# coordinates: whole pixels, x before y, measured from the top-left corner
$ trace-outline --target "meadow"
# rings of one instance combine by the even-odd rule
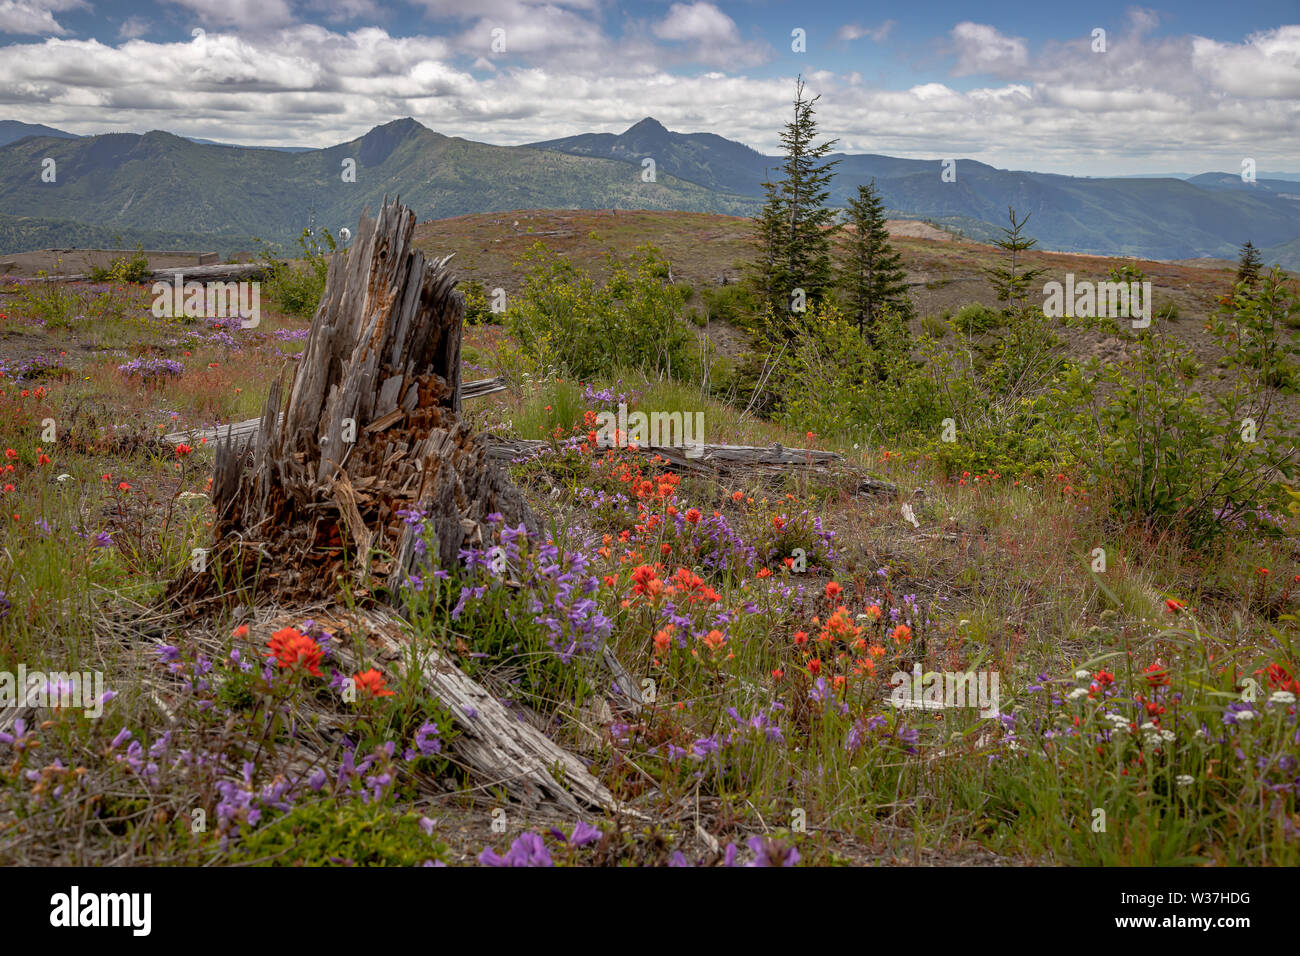
[[[999,318],[984,292],[931,301],[997,253],[972,242],[900,239],[919,311],[869,348],[829,303],[790,339],[712,279],[744,252],[725,217],[699,217],[718,244],[664,242],[671,265],[586,221],[536,250],[526,225],[421,226],[431,248],[480,250],[467,275],[511,291],[504,315],[472,300],[464,337],[464,379],[502,375],[508,390],[465,405],[477,431],[547,441],[547,449],[508,466],[544,524],[538,535],[503,526],[455,567],[432,567],[407,593],[409,653],[435,647],[584,763],[632,813],[568,819],[518,806],[456,759],[457,715],[366,640],[363,589],[341,588],[315,618],[236,607],[203,618],[166,600],[167,587],[211,541],[210,446],[164,439],[165,434],[257,416],[271,382],[301,349],[311,310],[264,311],[259,327],[151,316],[148,286],[19,280],[0,285],[0,672],[103,673],[103,717],[68,707],[27,709],[0,725],[0,864],[563,865],[1294,865],[1299,862],[1300,517],[1284,457],[1294,438],[1295,279],[1234,292],[1231,270],[1142,262],[1177,307],[1148,337],[1117,327],[1051,327],[1035,309]],[[619,406],[703,414],[708,442],[838,451],[839,466],[736,475],[683,474],[632,450],[595,447],[595,421]],[[998,711],[891,703],[895,674],[997,673]],[[633,713],[609,692],[605,647],[640,681],[644,705]],[[1282,459],[1279,472],[1233,450],[1246,411],[1261,430],[1257,453]],[[671,232],[676,214],[651,213],[634,236]],[[862,493],[864,474],[895,484],[896,495]],[[507,557],[509,584],[492,567],[496,547]],[[1094,276],[1133,264],[1093,259]]]

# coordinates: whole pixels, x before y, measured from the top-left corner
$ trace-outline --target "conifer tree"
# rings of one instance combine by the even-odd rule
[[[1259,280],[1262,263],[1262,257],[1257,247],[1254,247],[1252,241],[1248,240],[1241,248],[1238,271],[1236,277],[1237,282],[1247,282],[1253,289]]]
[[[1002,227],[1003,237],[993,243],[1007,253],[1005,265],[983,270],[994,288],[998,301],[1007,303],[1007,309],[1023,309],[1025,297],[1034,281],[1045,273],[1046,269],[1023,269],[1023,258],[1021,254],[1036,246],[1036,240],[1022,235],[1022,230],[1031,214],[1017,221],[1014,209],[1009,207],[1010,228]]]
[[[859,330],[874,343],[877,318],[884,306],[893,306],[905,317],[910,315],[911,303],[907,296],[906,273],[901,263],[901,255],[890,246],[882,198],[875,190],[874,178],[869,184],[859,185],[857,197],[851,201],[847,211],[848,222],[855,228],[847,244],[847,258],[840,270],[841,287],[847,296],[850,314],[855,316]]]
[[[831,286],[833,275],[831,248],[836,213],[826,206],[835,160],[824,161],[834,145],[834,140],[814,145],[817,128],[814,106],[820,97],[805,98],[805,86],[801,77],[797,81],[792,118],[780,135],[784,153],[779,180],[764,182],[765,204],[756,222],[761,252],[755,271],[756,286],[777,314],[790,309],[795,289],[803,290],[803,299],[809,307],[822,300]]]

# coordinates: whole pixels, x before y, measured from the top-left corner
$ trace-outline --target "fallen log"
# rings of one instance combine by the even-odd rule
[[[821,467],[845,461],[838,453],[812,449],[788,448],[776,444],[769,446],[704,445],[699,456],[687,456],[683,448],[654,445],[638,446],[637,451],[649,457],[657,456],[679,470],[701,473],[724,471],[733,472],[748,470],[780,470],[786,467]],[[209,441],[230,439],[238,449],[244,447],[255,437],[262,422],[259,418],[213,428],[173,432],[163,437],[173,444],[198,441],[205,438]],[[507,438],[484,435],[488,457],[497,462],[512,462],[545,453],[553,446],[545,440]],[[897,487],[892,483],[867,475],[860,477],[856,490],[857,494],[891,496],[897,494]],[[471,398],[505,389],[498,378],[467,384],[462,391],[462,398]],[[478,390],[471,390],[474,385],[484,386]]]
[[[379,610],[362,610],[354,614],[365,627],[367,641],[396,669],[415,669],[422,685],[447,706],[459,732],[455,740],[458,755],[472,766],[479,776],[510,791],[528,807],[548,804],[569,815],[584,816],[591,808],[620,809],[608,789],[598,781],[578,757],[557,745],[536,728],[513,714],[492,694],[465,674],[435,649],[424,646],[412,654],[403,622]]]
[[[844,457],[834,452],[813,449],[787,448],[775,443],[770,446],[704,445],[699,456],[688,456],[681,447],[653,445],[637,446],[637,452],[649,457],[658,457],[677,470],[704,474],[771,473],[797,468],[825,471],[829,466],[844,462]],[[501,461],[515,462],[546,453],[553,445],[545,440],[492,437],[488,454]],[[865,474],[859,474],[854,491],[857,495],[892,497],[899,493],[896,484]]]
[[[163,439],[173,444],[191,443],[203,440],[210,442],[229,439],[238,447],[245,447],[257,433],[262,421],[260,417],[239,422],[207,428],[184,430],[166,434]],[[502,378],[496,377],[461,384],[461,400],[477,398],[505,390],[507,386]],[[372,432],[386,429],[401,419],[402,414],[395,410],[388,421],[377,420],[366,427]]]
[[[146,282],[174,282],[178,274],[184,282],[196,282],[237,281],[264,278],[270,269],[266,262],[254,262],[200,266],[170,267],[153,270],[147,273]],[[77,282],[87,282],[94,281],[90,273],[82,274],[52,274],[40,277],[40,281]]]
[[[686,449],[676,446],[638,445],[636,450],[648,456],[658,456],[681,468],[701,470],[731,465],[824,465],[845,460],[838,453],[820,450],[784,447],[775,443],[769,446],[703,445],[698,455],[688,455]],[[527,439],[493,438],[490,454],[500,460],[513,460],[548,450],[552,445],[545,440]]]

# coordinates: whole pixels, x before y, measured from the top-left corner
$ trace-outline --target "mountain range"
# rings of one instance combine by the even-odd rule
[[[422,219],[521,209],[589,208],[662,209],[754,215],[761,204],[764,180],[777,174],[780,160],[712,133],[676,133],[647,117],[620,134],[590,133],[518,146],[495,146],[443,135],[407,118],[384,124],[349,142],[322,149],[247,147],[196,141],[160,131],[79,136],[47,127],[0,120],[0,254],[49,245],[167,242],[228,252],[261,238],[276,244],[290,244],[306,225],[354,226],[365,205],[375,209],[385,195],[399,195]],[[998,235],[1010,206],[1031,217],[1026,230],[1045,249],[1149,258],[1233,257],[1248,238],[1264,251],[1266,261],[1300,269],[1300,182],[1264,173],[1248,184],[1238,174],[1213,172],[1192,176],[1095,178],[999,169],[972,159],[956,159],[956,181],[943,181],[941,160],[916,160],[869,154],[837,154],[830,203],[843,207],[862,183],[874,180],[892,217],[923,218],[981,240]],[[653,182],[641,164],[654,159]],[[53,159],[54,182],[43,179]]]

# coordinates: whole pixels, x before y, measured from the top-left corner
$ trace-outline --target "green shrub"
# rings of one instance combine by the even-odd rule
[[[138,246],[136,253],[130,257],[119,257],[113,260],[108,268],[95,267],[91,270],[90,277],[93,282],[143,283],[148,280],[152,272],[149,261],[142,248]]]
[[[420,828],[418,815],[397,813],[384,804],[365,804],[355,799],[339,803],[327,799],[319,803],[301,804],[287,814],[246,833],[235,850],[236,859],[271,865],[334,866],[344,865],[379,866],[418,866],[429,860],[439,860],[448,854],[447,846],[428,837]]]
[[[1287,325],[1300,316],[1300,296],[1277,268],[1254,289],[1242,283],[1222,304],[1210,330],[1224,351],[1230,390],[1211,399],[1201,394],[1196,378],[1199,367],[1189,349],[1162,335],[1157,327],[1121,332],[1131,344],[1125,360],[1073,370],[1067,389],[1078,410],[1065,432],[1094,484],[1111,488],[1118,518],[1150,526],[1178,528],[1195,544],[1207,543],[1231,526],[1276,508],[1283,499],[1282,481],[1294,476],[1295,418],[1285,398],[1296,395],[1299,345]]]
[[[612,273],[603,287],[598,285],[589,273],[537,243],[519,263],[529,266],[522,292],[514,298],[506,315],[506,326],[526,354],[542,367],[552,366],[584,379],[619,366],[654,374],[688,378],[698,375],[700,364],[693,334],[683,318],[683,289],[665,282],[667,263],[653,246],[640,245],[625,262],[611,261]]]
[[[469,325],[477,325],[495,323],[499,317],[493,312],[487,291],[479,280],[473,279],[464,284],[462,291],[464,302],[464,322]]]
[[[318,308],[324,291],[331,257],[338,245],[328,229],[321,229],[318,235],[305,228],[298,240],[304,262],[296,267],[288,262],[276,259],[267,252],[263,251],[263,258],[267,265],[267,277],[263,286],[269,300],[278,312],[311,319]]]
[[[971,303],[962,307],[950,321],[953,328],[960,333],[968,336],[982,333],[1000,327],[1004,320],[1002,313],[990,307],[977,303]]]
[[[41,321],[50,331],[71,329],[75,319],[82,315],[85,303],[81,293],[68,283],[42,277],[42,280],[22,287],[20,294],[25,310]]]
[[[937,426],[941,417],[936,383],[927,377],[912,355],[912,344],[901,316],[887,307],[877,318],[875,347],[868,343],[853,321],[836,305],[826,302],[785,318],[788,349],[769,378],[768,387],[777,419],[793,428],[812,430],[821,436],[873,442],[921,433]]]
[[[948,316],[942,316],[927,315],[922,317],[920,321],[922,333],[936,339],[942,339],[948,334],[949,330]]]
[[[745,320],[753,316],[758,310],[757,298],[746,284],[732,283],[724,286],[705,287],[700,293],[705,313],[710,321],[722,321],[739,326],[745,324]]]
[[[978,304],[966,305],[950,323],[956,337],[942,341],[929,331],[914,343],[901,314],[887,309],[877,325],[874,345],[868,342],[837,306],[825,303],[803,315],[783,319],[792,326],[779,337],[788,344],[757,403],[790,427],[813,430],[826,438],[868,445],[891,444],[904,454],[930,457],[947,474],[990,469],[1017,474],[1043,473],[1070,459],[1060,440],[1059,382],[1065,365],[1063,344],[1053,335],[1041,310],[1009,308],[1004,314]],[[996,325],[1002,329],[995,337],[981,334]],[[937,319],[922,320],[933,329]]]

